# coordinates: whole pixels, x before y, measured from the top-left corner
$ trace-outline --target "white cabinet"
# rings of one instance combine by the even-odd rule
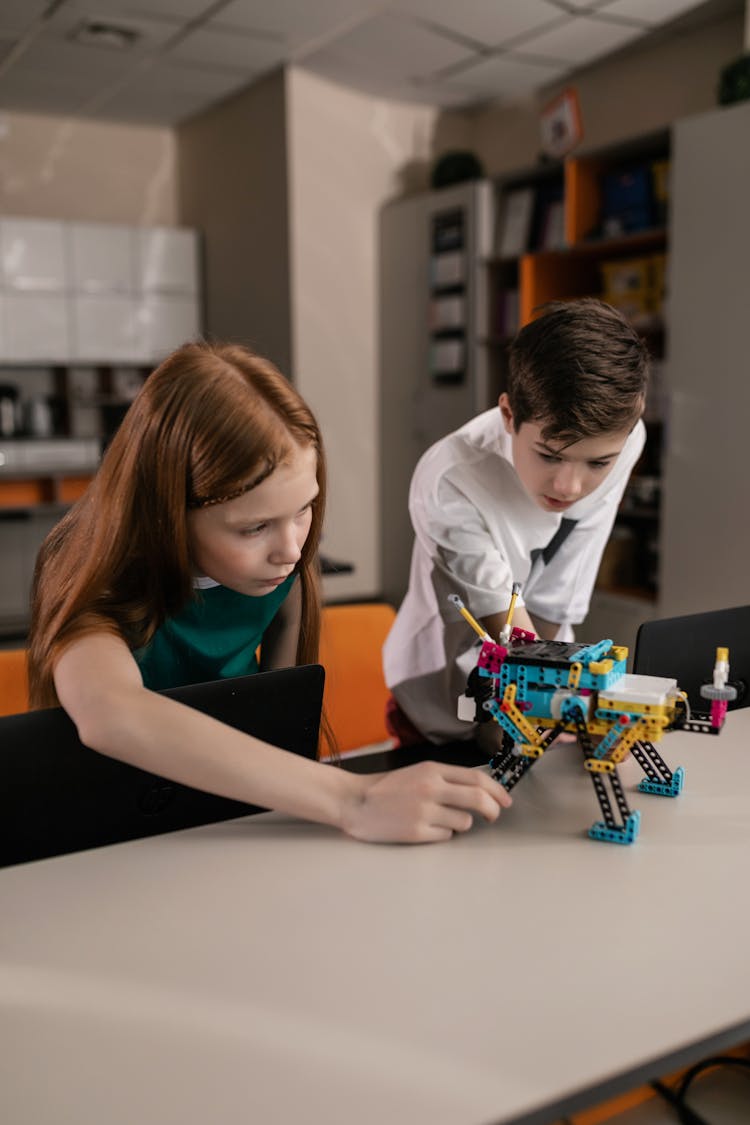
[[[192,230],[161,227],[142,228],[136,232],[136,287],[144,292],[179,293],[196,293],[198,289],[198,262],[196,233]]]
[[[64,362],[69,358],[70,348],[66,284],[65,223],[55,221],[16,219],[3,219],[0,223],[0,280],[3,289],[0,316],[0,357],[7,362]]]
[[[119,224],[64,222],[7,218],[0,221],[0,363],[118,363],[148,365],[159,362],[172,349],[200,333],[198,232],[186,228],[132,227]]]
[[[178,346],[195,338],[199,328],[197,298],[193,296],[172,296],[154,293],[141,301],[138,311],[137,333],[142,353],[154,362],[158,362]]]
[[[98,223],[70,223],[68,227],[69,285],[76,293],[89,294],[133,293],[135,287],[135,233],[130,226]]]
[[[63,363],[70,358],[69,311],[67,297],[61,293],[21,293],[7,290],[2,299],[2,361],[9,362]]]
[[[0,243],[2,262],[2,282],[6,289],[28,292],[64,291],[67,283],[65,244],[65,225],[62,221],[14,219],[10,218],[0,221]]]
[[[139,349],[139,337],[137,331],[137,303],[132,294],[122,295],[75,295],[72,299],[73,353],[76,361],[97,363],[146,361],[151,357]]]

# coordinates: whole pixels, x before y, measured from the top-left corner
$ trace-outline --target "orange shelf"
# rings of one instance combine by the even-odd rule
[[[572,254],[567,251],[548,251],[523,256],[520,263],[519,281],[520,297],[519,314],[521,327],[529,322],[538,312],[540,306],[549,301],[594,295],[601,289],[596,259],[585,255]]]
[[[67,477],[59,479],[57,489],[57,496],[58,500],[64,503],[73,503],[82,496],[92,479],[91,475],[84,476]]]
[[[86,475],[59,477],[41,477],[22,480],[0,480],[0,508],[26,508],[44,504],[72,504],[82,496],[92,478],[91,474]]]
[[[0,507],[24,507],[49,501],[49,491],[45,487],[46,482],[42,480],[25,480],[21,481],[0,481]]]

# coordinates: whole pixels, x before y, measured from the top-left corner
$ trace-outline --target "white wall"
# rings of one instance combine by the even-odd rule
[[[291,375],[288,214],[287,209],[285,78],[280,70],[177,127],[180,212],[182,223],[198,228],[203,236],[205,330],[216,339],[245,343],[274,362],[287,375]]]
[[[0,118],[0,214],[22,216],[149,225],[175,225],[177,221],[176,149],[174,132],[167,128],[116,124],[69,117],[21,113],[1,113]]]
[[[326,441],[329,463],[329,504],[323,553],[355,563],[355,573],[326,579],[326,591],[330,598],[365,597],[379,594],[378,487],[378,307],[377,219],[381,204],[403,190],[398,175],[415,161],[429,160],[436,111],[432,109],[385,101],[350,91],[301,70],[291,69],[287,75],[287,99],[293,367],[297,387],[316,413]]]

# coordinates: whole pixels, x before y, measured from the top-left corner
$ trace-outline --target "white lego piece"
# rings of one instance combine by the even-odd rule
[[[657,706],[664,705],[678,694],[678,687],[676,679],[646,675],[626,673],[610,688],[599,691],[599,699],[611,702],[628,703]]]

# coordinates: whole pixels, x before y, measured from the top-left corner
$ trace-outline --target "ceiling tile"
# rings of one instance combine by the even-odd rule
[[[6,78],[0,86],[3,110],[39,111],[52,113],[56,115],[83,114],[85,106],[95,98],[101,85],[100,77],[80,73],[77,78],[71,74],[51,76],[43,73],[19,73]]]
[[[573,16],[563,25],[555,29],[530,38],[523,43],[523,51],[529,55],[554,59],[576,65],[582,65],[624,46],[641,35],[641,29],[635,26],[618,24],[586,16]]]
[[[106,81],[131,71],[138,61],[130,52],[84,46],[64,41],[57,42],[40,38],[33,42],[19,58],[9,72],[0,79],[0,100],[5,87],[5,82],[21,76],[54,76],[55,80],[63,81],[85,77],[92,80]]]
[[[579,12],[601,9],[611,2],[611,0],[565,0],[566,6]]]
[[[113,56],[135,59],[160,48],[179,32],[179,27],[169,21],[152,17],[120,14],[117,18],[112,15],[112,24],[135,31],[139,37],[131,46],[122,50],[105,45],[75,43],[73,37],[77,29],[87,22],[107,22],[109,17],[102,19],[99,12],[97,17],[90,16],[90,6],[63,5],[50,20],[46,21],[34,43],[58,43],[63,47],[73,47],[90,55],[99,55],[111,60]]]
[[[171,59],[242,71],[248,74],[258,74],[263,70],[272,68],[284,59],[283,45],[277,40],[253,36],[248,34],[200,28],[190,33],[168,52]]]
[[[208,26],[235,28],[251,32],[262,32],[278,37],[291,52],[320,41],[331,40],[337,33],[345,31],[375,9],[382,8],[384,4],[369,0],[275,0],[272,4],[265,0],[231,0],[228,4],[217,12]]]
[[[649,25],[655,26],[681,15],[699,6],[702,0],[610,0],[604,11],[604,15],[630,18],[641,21]]]
[[[355,87],[364,88],[363,82],[373,82],[383,90],[390,83],[430,77],[436,72],[450,67],[471,57],[472,53],[467,48],[428,29],[396,16],[384,15],[367,21],[338,38],[328,46],[306,57],[305,66],[338,81],[350,82]]]
[[[181,24],[197,19],[217,6],[215,0],[148,0],[65,0],[55,18],[64,15],[69,11],[74,11],[94,19],[108,18],[114,20],[118,18],[157,18]]]
[[[505,0],[500,4],[493,0],[461,0],[460,4],[452,0],[398,0],[394,7],[400,12],[409,14],[473,40],[486,47],[498,47],[519,36],[559,21],[564,15],[559,7],[545,0]]]
[[[114,120],[170,125],[176,124],[243,88],[248,80],[235,72],[215,71],[164,65],[160,63],[132,84],[117,91],[97,108],[97,115]]]
[[[49,0],[3,0],[0,4],[0,33],[4,36],[8,34],[20,35],[28,31],[43,14],[49,4]]]
[[[487,58],[454,74],[455,80],[486,98],[497,98],[522,97],[559,78],[569,69],[565,64],[547,65],[517,58],[510,54],[503,54]]]

